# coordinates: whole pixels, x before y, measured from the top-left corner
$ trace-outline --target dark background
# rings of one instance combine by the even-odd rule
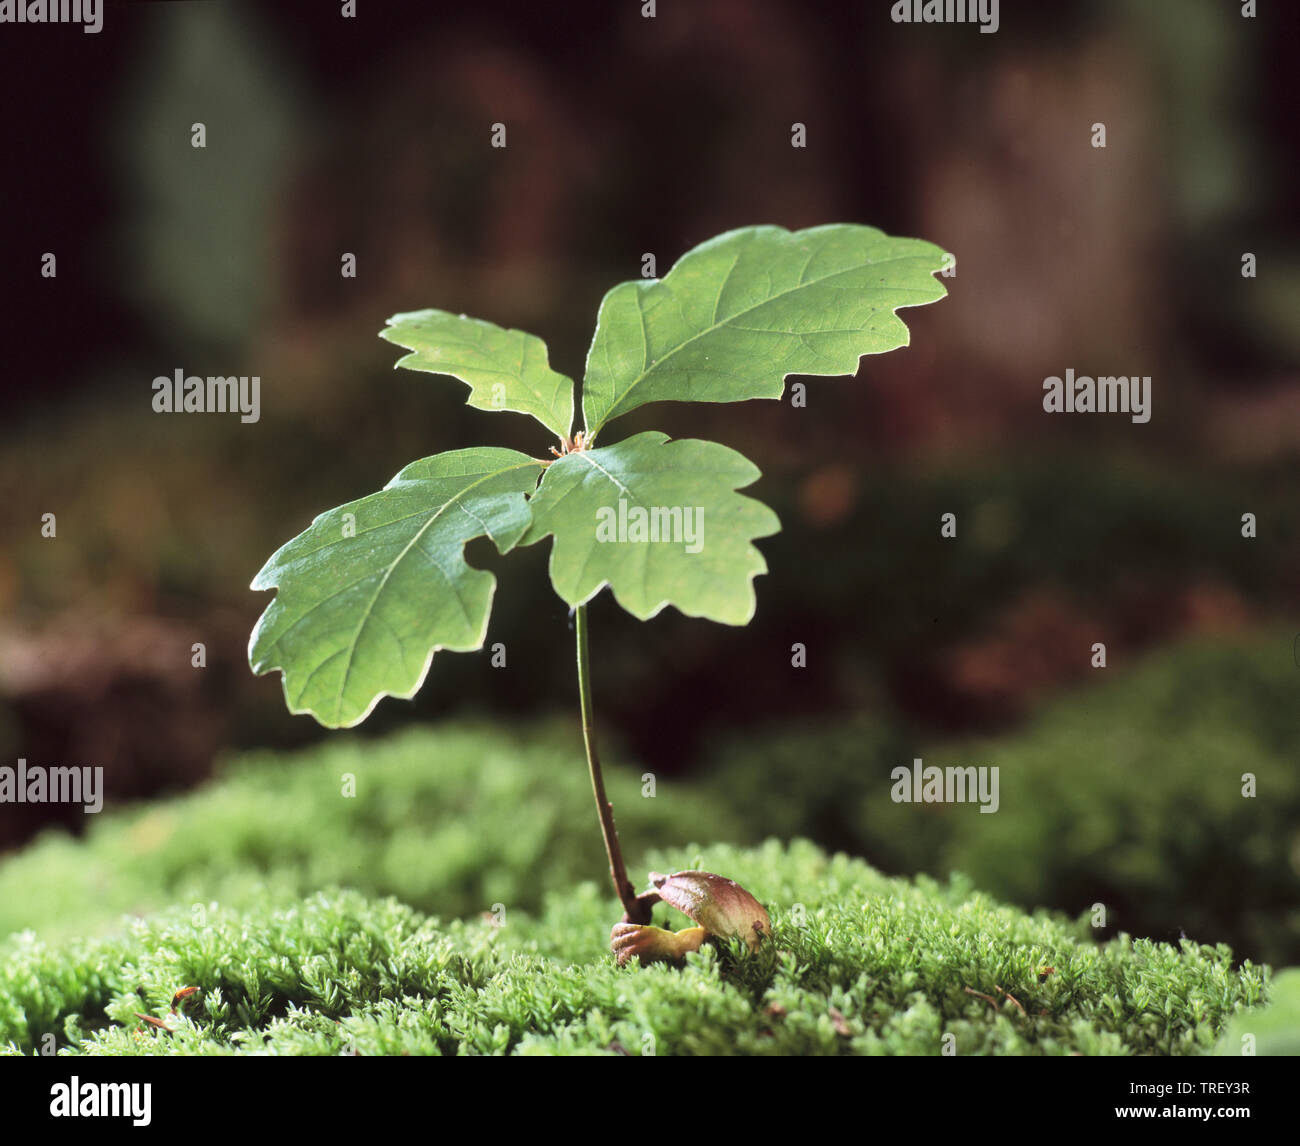
[[[807,410],[782,402],[642,408],[623,427],[716,438],[748,454],[765,473],[752,491],[780,513],[753,624],[735,630],[667,613],[641,626],[601,596],[592,609],[597,704],[617,750],[670,776],[705,770],[718,741],[801,722],[876,721],[921,738],[1014,731],[1043,698],[1087,683],[1091,643],[1104,640],[1112,665],[1193,636],[1272,630],[1289,656],[1300,586],[1300,517],[1294,495],[1300,434],[1296,11],[1266,0],[1253,20],[1220,1],[1001,3],[999,27],[892,24],[889,3],[665,2],[646,20],[637,2],[397,4],[360,0],[355,20],[328,3],[107,3],[102,34],[71,27],[0,26],[0,144],[3,148],[0,479],[0,759],[105,764],[111,801],[190,786],[229,748],[304,743],[327,734],[283,708],[278,680],[248,673],[246,638],[266,600],[246,587],[267,555],[324,509],[376,489],[412,458],[481,442],[544,452],[544,434],[526,418],[467,410],[460,383],[391,369],[398,352],[376,336],[389,314],[431,305],[526,329],[548,340],[553,366],[578,378],[601,294],[655,253],[661,275],[689,247],[733,226],[860,222],[931,240],[958,256],[947,300],[905,313],[912,347],[863,364],[855,379],[809,379]],[[567,610],[545,582],[545,546],[500,558],[476,543],[470,557],[501,575],[488,641],[507,644],[508,669],[492,670],[487,655],[440,655],[415,702],[382,702],[364,733],[471,710],[511,717],[571,709],[576,701]],[[1045,415],[1041,380],[1065,372],[1152,375],[1153,419]],[[175,371],[262,377],[262,420],[153,414],[151,380]],[[18,844],[50,817],[80,827],[76,810],[0,807],[0,846]],[[960,515],[961,545],[939,540],[942,512]],[[1262,535],[1243,543],[1239,515],[1256,512]],[[808,668],[790,667],[791,643],[808,645]],[[43,512],[58,514],[57,539],[39,536]],[[508,148],[488,146],[493,123],[507,124]],[[58,255],[57,279],[39,276],[44,251]],[[1258,278],[1240,276],[1242,252],[1258,256]],[[193,642],[207,644],[208,668],[190,667]],[[342,253],[357,255],[357,278],[339,276]],[[190,147],[192,122],[206,124],[207,148]],[[790,147],[792,123],[806,124],[808,147]],[[1089,144],[1096,121],[1108,128],[1104,151]]]

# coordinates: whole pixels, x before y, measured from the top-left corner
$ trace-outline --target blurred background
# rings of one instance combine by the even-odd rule
[[[461,383],[391,368],[400,351],[376,337],[391,313],[436,306],[540,334],[557,369],[579,378],[601,294],[655,254],[661,274],[688,248],[734,226],[860,222],[933,241],[958,257],[942,303],[904,312],[912,347],[863,362],[856,379],[808,379],[807,405],[645,406],[622,424],[725,441],[763,469],[753,492],[780,515],[753,623],[737,630],[667,613],[642,626],[602,595],[592,606],[596,701],[611,759],[680,793],[693,840],[804,835],[898,873],[964,871],[992,895],[1076,913],[1104,901],[1113,931],[1232,944],[1239,957],[1300,962],[1300,610],[1300,270],[1296,12],[1268,2],[1253,19],[1221,0],[1002,2],[996,35],[969,25],[895,25],[887,1],[809,5],[798,0],[661,0],[652,19],[634,2],[412,4],[248,3],[108,3],[100,35],[60,26],[0,28],[4,385],[0,449],[0,763],[104,765],[109,809],[186,792],[246,749],[269,771],[314,741],[365,745],[407,726],[477,718],[482,748],[456,741],[465,760],[550,738],[582,788],[569,617],[544,576],[548,544],[500,558],[477,542],[469,558],[500,576],[488,641],[506,644],[506,669],[479,655],[440,654],[415,702],[383,701],[362,731],[331,734],[285,710],[278,679],[248,672],[247,636],[268,598],[247,589],[266,556],[325,509],[377,489],[412,458],[479,443],[543,452],[550,443],[530,419],[468,410]],[[1001,767],[1001,810],[891,804],[888,771],[919,756],[928,763]],[[1066,372],[1152,376],[1152,420],[1044,414],[1041,382]],[[152,413],[152,378],[175,372],[261,376],[261,419]],[[40,831],[47,851],[88,827],[80,808],[0,804],[0,838],[11,870]],[[475,910],[477,893],[408,887],[412,853],[365,879],[437,910]],[[464,812],[497,824],[511,800],[546,798],[502,763],[500,800]],[[582,870],[600,877],[599,837],[585,819]],[[959,540],[939,538],[945,512],[958,514]],[[490,147],[493,123],[507,125],[507,148]],[[145,855],[161,835],[122,843]]]

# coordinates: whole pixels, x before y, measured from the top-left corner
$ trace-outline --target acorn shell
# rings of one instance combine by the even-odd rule
[[[713,936],[724,939],[743,938],[751,949],[756,948],[762,937],[771,935],[771,923],[767,910],[748,891],[734,881],[712,873],[696,871],[682,871],[668,875],[650,873],[651,882],[664,901],[682,912]]]

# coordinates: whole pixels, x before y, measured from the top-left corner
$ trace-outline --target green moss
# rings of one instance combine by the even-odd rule
[[[1225,941],[1240,952],[1275,963],[1300,962],[1300,774],[1295,765],[1297,675],[1288,634],[1271,633],[1243,642],[1193,640],[1130,666],[1107,669],[1093,686],[1069,693],[1044,708],[1023,731],[995,739],[935,745],[861,722],[766,733],[723,750],[709,789],[729,801],[747,827],[776,835],[808,834],[895,871],[964,872],[988,892],[1025,906],[1048,903],[1073,911],[1104,903],[1110,924],[1153,937]],[[972,805],[896,804],[890,798],[890,770],[916,757],[934,765],[996,765],[1000,772],[1000,810],[988,816]],[[1243,796],[1243,775],[1255,777],[1256,796]]]
[[[488,911],[495,902],[527,910],[540,906],[542,892],[602,870],[605,860],[579,735],[570,723],[505,730],[472,723],[409,731],[380,741],[342,733],[319,748],[291,755],[255,751],[230,761],[220,781],[178,799],[94,817],[84,842],[54,831],[0,865],[0,936],[33,927],[45,938],[91,933],[126,912],[144,913],[175,903],[255,903],[265,888],[283,898],[338,884],[452,917]],[[669,845],[697,838],[742,839],[727,810],[679,785],[662,785],[655,798],[642,797],[639,775],[614,768],[607,782],[629,858],[651,844]],[[355,796],[342,795],[347,776],[354,776]]]
[[[9,940],[0,972],[0,1044],[30,1054],[49,1033],[64,1054],[455,1054],[940,1054],[949,1035],[956,1054],[1186,1054],[1207,1052],[1233,1011],[1262,1001],[1267,972],[1248,964],[1233,971],[1229,949],[1117,939],[1097,946],[1083,923],[1002,906],[960,881],[888,879],[860,861],[828,856],[809,843],[752,848],[714,847],[699,855],[659,854],[652,861],[670,869],[690,859],[737,878],[770,906],[775,940],[753,956],[735,948],[705,949],[680,968],[616,969],[605,945],[618,907],[589,882],[550,893],[539,916],[508,910],[502,924],[482,918],[442,923],[394,900],[375,900],[353,891],[318,893],[291,904],[212,909],[198,924],[185,908],[132,922],[121,934],[48,946],[30,936]],[[201,986],[187,1019],[170,1019],[174,1035],[148,1028],[135,1012],[165,1017],[175,990]]]
[[[1278,1056],[1300,1056],[1300,968],[1291,968],[1276,975],[1269,985],[1269,1006],[1244,1011],[1233,1018],[1216,1046],[1215,1054],[1222,1056],[1248,1054]]]
[[[1160,895],[1188,874],[1161,866],[1180,831],[1204,845],[1203,824],[1242,833],[1237,850],[1213,853],[1237,874],[1241,903],[1269,919],[1260,891],[1275,876],[1249,865],[1275,863],[1295,820],[1276,761],[1286,753],[1285,685],[1260,650],[1200,645],[1050,710],[1024,737],[973,757],[1003,766],[1002,812],[958,818],[976,809],[853,803],[877,777],[862,777],[862,754],[892,766],[906,747],[887,732],[841,729],[751,748],[752,773],[694,788],[675,780],[643,798],[638,774],[614,767],[607,778],[634,877],[694,865],[738,879],[772,910],[776,941],[755,955],[707,948],[681,968],[616,969],[606,943],[620,910],[598,879],[605,865],[577,737],[568,724],[509,730],[460,723],[374,741],[347,734],[293,757],[259,752],[230,762],[222,779],[181,799],[96,817],[84,842],[53,834],[0,865],[0,936],[0,965],[0,1045],[22,1054],[56,1048],[65,1053],[942,1054],[1177,1054],[1202,1053],[1256,1031],[1264,1054],[1272,1008],[1242,1013],[1265,999],[1267,969],[1234,961],[1228,947],[1116,937],[1104,943],[1086,921],[1009,906],[973,889],[995,883],[1043,900],[1076,865]],[[869,865],[803,842],[742,847],[765,820],[796,836],[804,826],[861,837],[901,863],[962,855],[980,879],[890,878]],[[1225,756],[1238,771],[1255,770],[1268,801],[1225,797],[1210,783]],[[174,991],[202,987],[171,1035],[148,1028],[135,1013],[165,1018]],[[1149,858],[1111,850],[1108,840],[1137,823]],[[1110,820],[1140,773],[1145,806]],[[1061,816],[1096,838],[1086,853],[1068,831],[1048,840]],[[657,923],[680,928],[686,920],[660,907]],[[1263,817],[1280,835],[1270,843],[1253,817]],[[1194,778],[1207,809],[1185,796]]]

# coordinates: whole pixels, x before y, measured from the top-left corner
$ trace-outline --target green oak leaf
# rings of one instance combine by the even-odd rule
[[[281,670],[286,703],[293,713],[309,713],[327,727],[350,727],[362,721],[384,694],[409,699],[421,685],[436,650],[470,651],[482,647],[496,581],[491,573],[467,565],[463,546],[474,537],[489,536],[503,555],[516,545],[528,527],[530,516],[525,495],[535,488],[542,462],[507,448],[475,448],[448,452],[414,462],[400,471],[382,490],[317,516],[310,527],[275,552],[252,582],[253,590],[279,588],[250,637],[249,660],[255,674]]]
[[[583,411],[589,439],[611,420],[645,403],[662,400],[719,402],[781,397],[786,375],[853,375],[862,355],[882,353],[908,344],[910,334],[895,310],[939,300],[947,291],[932,275],[945,265],[942,249],[922,240],[891,237],[869,226],[834,224],[793,232],[774,226],[755,226],[725,233],[687,252],[661,280],[628,281],[612,288],[602,300],[583,385]]]
[[[556,592],[571,605],[583,604],[608,583],[622,608],[644,621],[671,604],[685,614],[734,625],[746,624],[755,613],[754,577],[767,571],[765,559],[750,541],[779,532],[780,524],[774,512],[760,502],[734,492],[761,477],[759,469],[740,454],[718,443],[692,439],[670,441],[664,433],[649,430],[610,446],[572,452],[551,463],[530,505],[534,522],[520,544],[532,544],[554,534],[549,573]]]
[[[439,310],[430,309],[394,315],[380,336],[413,352],[400,358],[395,366],[453,376],[472,387],[468,405],[482,410],[502,410],[527,413],[563,439],[569,434],[574,417],[573,380],[549,368],[546,344],[539,338],[519,330],[505,329],[491,323]]]

